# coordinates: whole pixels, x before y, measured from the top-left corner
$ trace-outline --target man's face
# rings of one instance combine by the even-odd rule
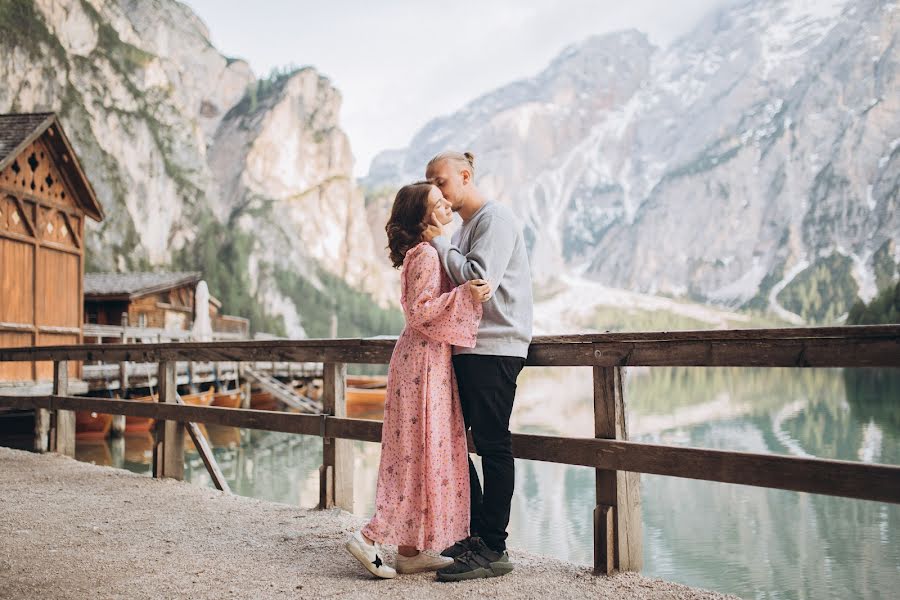
[[[434,185],[439,188],[444,197],[450,202],[451,209],[455,212],[459,211],[462,207],[464,202],[464,196],[463,187],[465,183],[462,170],[453,160],[443,160],[429,168],[426,173],[426,178]]]

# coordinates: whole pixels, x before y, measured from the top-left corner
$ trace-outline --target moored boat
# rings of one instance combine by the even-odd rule
[[[82,411],[76,411],[76,438],[81,440],[96,439],[105,439],[109,433],[112,424],[113,416],[110,414]]]
[[[386,394],[386,388],[354,388],[348,387],[346,390],[347,414],[351,417],[357,417],[377,412],[383,411]]]
[[[229,391],[215,393],[211,405],[216,406],[230,408],[241,408],[241,392],[238,390],[231,390]]]

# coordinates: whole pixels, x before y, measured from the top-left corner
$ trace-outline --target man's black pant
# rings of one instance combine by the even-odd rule
[[[505,550],[511,503],[515,480],[509,423],[515,397],[517,376],[525,365],[525,359],[516,357],[467,354],[453,356],[453,362],[466,429],[471,429],[477,454],[481,456],[484,481],[483,493],[473,462],[469,457],[471,512],[471,535],[479,535],[491,549],[500,552]]]

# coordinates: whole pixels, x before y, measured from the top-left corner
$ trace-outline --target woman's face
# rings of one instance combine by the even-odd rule
[[[426,211],[425,224],[431,224],[432,213],[442,225],[446,225],[452,222],[453,215],[449,201],[445,198],[438,187],[432,186],[431,190],[428,196],[428,207]]]

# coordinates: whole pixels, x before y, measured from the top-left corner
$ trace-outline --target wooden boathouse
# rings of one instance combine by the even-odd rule
[[[164,330],[168,332],[185,332],[190,330],[195,317],[195,311],[202,309],[196,305],[196,289],[201,280],[201,272],[137,272],[133,273],[86,273],[84,283],[84,311],[85,325],[120,325],[124,322],[138,328]],[[221,301],[210,295],[208,310],[213,334],[218,334],[233,339],[247,339],[249,335],[249,320],[241,317],[221,314]]]
[[[84,224],[86,217],[100,222],[104,216],[103,210],[55,114],[50,113],[0,115],[0,299],[0,347],[39,346],[82,343],[82,285],[84,273]],[[32,362],[0,364],[0,381],[52,380],[52,362]]]

